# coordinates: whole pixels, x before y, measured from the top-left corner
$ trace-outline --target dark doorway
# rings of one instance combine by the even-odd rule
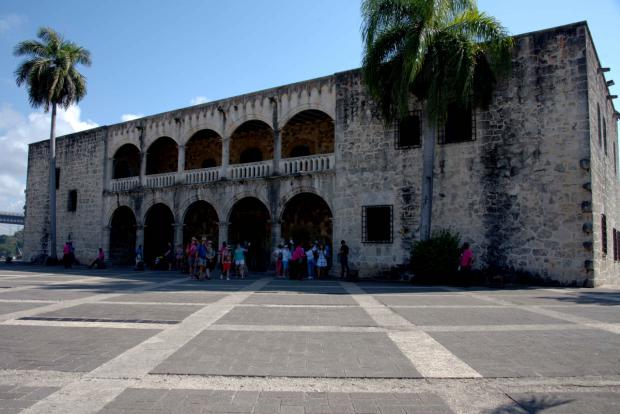
[[[127,206],[122,206],[115,210],[110,225],[110,235],[109,258],[113,264],[126,265],[133,264],[134,254],[136,246],[136,220],[133,212]]]
[[[248,197],[237,202],[234,206],[230,214],[229,221],[229,241],[232,243],[242,243],[249,242],[247,258],[247,262],[248,268],[252,271],[266,271],[270,262],[271,232],[270,215],[268,210],[264,204],[256,198]]]
[[[163,256],[167,249],[167,243],[172,243],[174,235],[174,217],[171,211],[166,205],[160,203],[152,206],[147,213],[145,222],[144,235],[144,257],[146,265],[153,266],[156,256]]]
[[[183,232],[183,245],[185,246],[191,239],[191,237],[195,237],[199,239],[203,236],[214,242],[214,246],[217,246],[219,242],[219,220],[216,212],[212,205],[205,201],[196,201],[189,206],[185,214]]]
[[[321,197],[311,193],[300,193],[292,198],[286,205],[282,217],[282,235],[285,240],[293,239],[296,242],[301,242],[305,244],[309,242],[319,241],[321,243],[326,243],[332,246],[332,214],[328,205]]]

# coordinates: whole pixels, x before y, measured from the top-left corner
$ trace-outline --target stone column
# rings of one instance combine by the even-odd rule
[[[184,177],[185,155],[185,145],[179,145],[178,148],[178,161],[177,176],[176,178],[177,184],[181,184],[185,182]]]
[[[143,188],[144,187],[146,183],[146,171],[147,157],[147,153],[148,152],[144,151],[141,154],[140,175],[140,184]]]
[[[229,223],[227,222],[219,222],[219,234],[218,241],[220,246],[223,241],[227,241],[227,245],[230,245],[230,241],[228,239],[228,229]]]
[[[279,221],[272,221],[271,224],[271,248],[270,255],[271,257],[271,252],[276,246],[282,242],[281,227],[281,221],[277,220]]]
[[[145,226],[139,223],[136,227],[136,248],[141,245],[144,250],[144,228]]]
[[[184,224],[182,223],[175,223],[174,225],[173,223],[174,229],[174,238],[173,247],[176,252],[176,246],[180,244],[183,248],[183,230]]]
[[[273,170],[273,174],[277,176],[280,172],[280,164],[282,148],[281,137],[281,133],[280,129],[274,129],[274,149]]]
[[[231,141],[230,137],[222,138],[222,156],[221,165],[220,178],[228,178],[228,174],[230,154],[230,141]]]
[[[105,183],[104,188],[108,190],[112,190],[112,184],[114,164],[114,157],[110,157],[106,159],[105,179]]]
[[[105,261],[108,262],[110,261],[110,238],[111,226],[104,226],[103,229],[103,234],[102,247],[104,251],[105,257]]]

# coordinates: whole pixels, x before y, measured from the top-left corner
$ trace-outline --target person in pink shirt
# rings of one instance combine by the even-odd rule
[[[292,254],[291,261],[291,279],[296,278],[303,281],[304,267],[304,260],[306,256],[304,251],[302,247],[301,248],[301,243],[298,243]]]
[[[459,261],[459,265],[460,281],[466,286],[468,286],[470,282],[472,265],[473,265],[474,259],[473,253],[470,247],[469,243],[465,242],[461,249],[461,255]]]

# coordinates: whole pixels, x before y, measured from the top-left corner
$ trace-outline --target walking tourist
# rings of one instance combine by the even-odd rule
[[[349,248],[344,240],[342,240],[340,249],[339,254],[339,259],[341,267],[341,271],[340,278],[343,279],[350,276],[349,263],[348,265],[349,255]],[[345,275],[346,272],[346,277]]]
[[[317,279],[319,279],[326,276],[327,264],[327,260],[325,250],[323,246],[324,245],[319,244],[317,248],[317,254],[318,256],[316,264],[317,272]]]
[[[471,279],[471,271],[474,260],[473,253],[468,242],[465,242],[462,246],[461,251],[461,255],[459,261],[459,280],[462,285],[466,287],[470,285]]]
[[[195,275],[197,274],[196,263],[197,241],[196,237],[192,237],[191,242],[187,250],[188,260],[189,279],[199,278]]]
[[[135,270],[144,270],[144,266],[143,251],[142,245],[140,245],[136,248],[135,253]]]
[[[282,249],[282,276],[285,278],[289,277],[289,263],[291,259],[291,253],[290,246],[287,242]]]
[[[183,261],[184,253],[183,248],[181,244],[179,244],[176,249],[175,256],[175,265],[177,269],[179,272],[183,272],[184,265],[184,259]]]
[[[89,265],[89,269],[90,269],[96,266],[97,269],[103,269],[105,268],[104,259],[105,261],[105,256],[104,252],[102,248],[99,248],[97,258]]]
[[[65,269],[67,269],[71,267],[71,249],[70,242],[68,241],[64,244],[63,249],[63,264]]]
[[[220,271],[221,269],[220,279],[223,279],[226,272],[224,269],[224,259],[228,254],[230,250],[228,247],[226,242],[224,241],[222,245],[218,251],[218,260],[220,264]],[[228,280],[228,275],[227,278]]]
[[[215,268],[217,260],[217,253],[213,247],[213,243],[209,240],[206,245],[207,246],[206,251],[206,279],[211,279],[211,272],[213,272]]]
[[[164,254],[164,257],[168,267],[168,270],[171,271],[174,263],[174,251],[172,243],[168,242],[167,244],[167,248]]]
[[[306,256],[304,251],[301,245],[302,244],[298,242],[292,254],[290,266],[291,279],[303,280],[304,268],[305,260]]]
[[[226,280],[230,280],[230,271],[232,264],[232,253],[230,249],[226,248],[222,253],[221,258],[222,274],[222,278],[225,274]]]
[[[237,278],[245,279],[245,254],[247,253],[247,249],[243,247],[239,242],[234,252],[234,257],[235,269]]]
[[[308,249],[305,251],[307,268],[307,276],[310,280],[314,279],[315,269],[315,263],[316,265],[314,254],[315,256],[315,251],[313,247],[314,246],[308,245]]]
[[[283,275],[283,247],[282,245],[278,245],[276,249],[274,250],[273,255],[274,260],[275,258],[276,268],[276,277],[280,279]]]

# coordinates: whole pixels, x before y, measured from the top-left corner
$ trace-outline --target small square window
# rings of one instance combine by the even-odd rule
[[[602,252],[605,256],[608,252],[607,239],[607,227],[606,216],[603,214],[601,217],[601,236],[602,248]]]
[[[448,108],[448,112],[447,119],[443,127],[438,130],[439,144],[446,144],[473,141],[475,138],[475,131],[476,125],[475,118],[475,114],[471,107],[464,109],[452,103]]]
[[[68,211],[71,212],[75,212],[77,209],[77,190],[70,190],[68,194]]]
[[[60,168],[56,168],[55,171],[55,186],[56,190],[58,190],[60,185]]]
[[[414,112],[399,121],[396,133],[396,147],[399,149],[403,149],[417,147],[421,146],[421,118],[419,112]]]
[[[393,243],[393,206],[389,205],[382,205],[378,206],[362,206],[362,227],[363,243]]]

